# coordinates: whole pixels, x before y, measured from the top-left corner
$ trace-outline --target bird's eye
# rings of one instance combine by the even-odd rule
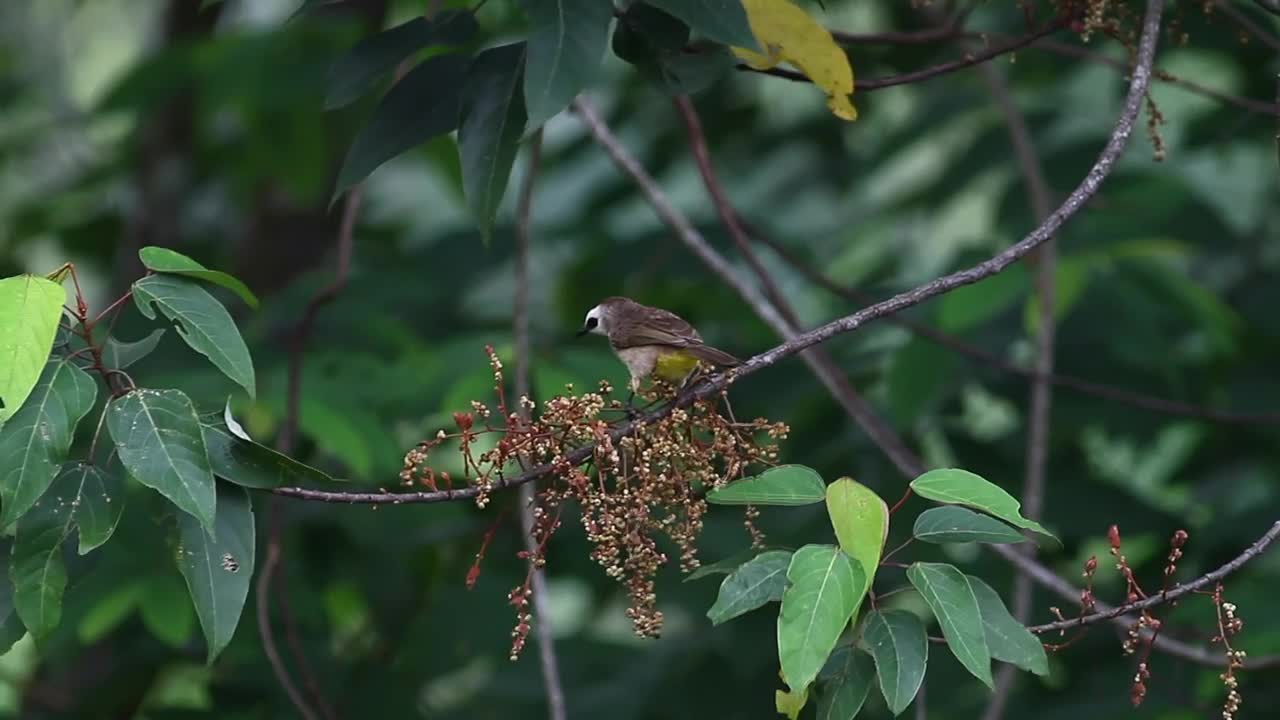
[[[587,319],[585,327],[588,329],[594,329],[598,324],[598,319],[595,317],[591,317]]]

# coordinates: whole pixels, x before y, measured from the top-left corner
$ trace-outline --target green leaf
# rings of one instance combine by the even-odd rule
[[[143,339],[133,342],[122,342],[113,337],[108,337],[103,349],[103,362],[108,368],[122,370],[127,368],[150,354],[158,345],[166,330],[158,327]]]
[[[775,708],[778,714],[785,715],[789,720],[797,720],[807,703],[809,695],[809,688],[805,687],[798,691],[775,690]]]
[[[329,475],[258,443],[233,436],[222,423],[201,422],[201,429],[211,469],[214,475],[240,486],[263,489],[311,483],[330,483],[335,481]]]
[[[458,126],[460,97],[468,61],[466,57],[458,54],[445,54],[428,59],[411,70],[386,93],[367,124],[361,128],[346,155],[336,184],[335,197],[366,179],[373,171],[392,158],[437,136],[453,131]]]
[[[1059,322],[1068,315],[1087,289],[1092,271],[1097,262],[1092,256],[1061,258],[1055,269],[1053,318]],[[1024,328],[1028,335],[1036,335],[1039,331],[1039,309],[1038,294],[1032,293],[1024,305],[1023,318]]]
[[[143,586],[140,580],[123,579],[122,584],[116,585],[106,592],[104,596],[97,598],[95,603],[82,617],[77,629],[77,637],[83,646],[92,644],[120,625],[136,608]]]
[[[227,273],[208,269],[198,262],[182,254],[167,248],[157,247],[144,247],[139,250],[139,257],[146,268],[158,273],[175,274],[202,280],[227,289],[233,292],[252,308],[256,309],[259,305],[258,299],[243,282]]]
[[[176,552],[178,566],[187,583],[208,647],[208,661],[212,662],[232,639],[245,603],[254,566],[254,517],[248,493],[241,488],[219,482],[217,491],[219,508],[215,530],[211,538],[188,514],[177,515],[179,539]]]
[[[757,555],[757,551],[751,547],[723,559],[709,564],[703,564],[684,578],[683,582],[687,582],[718,574],[727,575]]]
[[[524,81],[524,93],[529,128],[537,128],[566,107],[576,95],[591,84],[599,72],[607,43],[613,8],[612,4],[595,0],[521,0],[520,4],[529,20],[528,53]]]
[[[1030,284],[1026,269],[1021,265],[1015,265],[979,283],[960,287],[946,294],[940,301],[938,320],[940,329],[949,333],[960,333],[978,326],[1010,308],[1022,297],[1029,292]]]
[[[7,573],[0,573],[0,655],[6,654],[27,632],[15,610],[14,601],[14,586]],[[10,554],[10,542],[6,540],[1,546],[0,553]]]
[[[185,646],[191,634],[195,621],[195,615],[182,582],[178,577],[168,573],[148,576],[141,584],[140,596],[137,601],[143,623],[153,636],[173,648],[181,648]]]
[[[111,402],[106,409],[106,424],[123,465],[135,480],[158,491],[185,512],[199,519],[209,531],[213,533],[216,502],[214,480],[200,426],[194,407],[188,397],[179,390],[137,389]]]
[[[702,43],[692,47],[688,47],[689,27],[679,20],[663,11],[644,3],[637,3],[630,6],[617,23],[612,40],[614,54],[632,65],[645,77],[670,94],[694,94],[707,87],[732,66],[733,58],[724,46]]]
[[[255,373],[248,349],[229,313],[212,295],[194,283],[182,278],[164,275],[151,275],[133,283],[134,302],[145,317],[154,320],[156,307],[177,326],[178,333],[191,348],[204,355],[225,375],[243,387],[251,397],[255,397]]]
[[[841,648],[835,652],[821,676],[825,680],[818,698],[817,720],[852,720],[861,709],[869,692],[875,677],[875,669],[870,657],[851,648]]]
[[[1049,672],[1047,657],[1042,643],[1010,614],[1000,597],[988,584],[979,578],[967,574],[967,580],[975,595],[980,609],[985,636],[992,657],[1041,676],[1047,676]]]
[[[22,407],[41,375],[51,351],[67,294],[62,286],[47,279],[30,275],[21,275],[0,280],[0,427]]]
[[[0,527],[7,527],[31,508],[50,485],[70,449],[76,426],[96,402],[97,388],[90,376],[72,363],[62,360],[48,362],[35,388],[24,405],[0,431]]]
[[[327,111],[350,104],[366,92],[373,83],[401,62],[428,45],[459,46],[468,42],[478,30],[478,25],[471,11],[455,10],[444,12],[432,20],[419,17],[363,39],[335,62],[330,71],[324,105]]]
[[[781,600],[786,584],[786,574],[793,554],[785,551],[768,551],[747,562],[730,574],[722,581],[717,599],[706,614],[715,626],[771,602]]]
[[[757,476],[740,479],[721,488],[711,490],[707,495],[707,501],[714,504],[733,505],[760,504],[765,505],[798,506],[824,501],[825,496],[825,485],[816,471],[801,465],[782,465],[769,469]]]
[[[843,552],[855,559],[863,570],[866,582],[860,589],[852,616],[855,617],[861,602],[872,585],[889,527],[889,512],[887,504],[873,491],[849,478],[840,478],[826,487],[826,502],[830,519]]]
[[[728,45],[753,50],[760,50],[759,45],[751,30],[747,14],[740,0],[646,0],[650,4],[680,19],[692,28],[711,40]]]
[[[993,687],[990,665],[991,657],[986,641],[982,618],[974,592],[963,573],[949,564],[916,562],[907,569],[908,580],[918,590],[937,618],[952,654],[976,677],[989,687]]]
[[[125,504],[125,490],[124,481],[117,463],[113,461],[111,467],[103,468],[85,463],[72,463],[64,466],[59,478],[53,486],[57,489],[65,476],[69,483],[64,500],[74,508],[73,519],[77,527],[79,536],[79,554],[84,555],[106,543],[113,534],[123,512]]]
[[[927,510],[918,516],[913,527],[913,536],[920,540],[936,544],[977,542],[1006,544],[1023,542],[1027,539],[1018,531],[995,519],[958,506],[944,506]]]
[[[46,493],[17,524],[11,557],[10,574],[15,587],[14,605],[23,623],[35,638],[44,638],[57,627],[61,619],[62,599],[67,580],[67,574],[61,551],[63,543],[71,532],[73,524],[73,507],[56,493]]]
[[[928,641],[924,626],[917,616],[907,611],[893,610],[889,611],[873,611],[867,615],[862,627],[861,644],[871,655],[874,661],[881,691],[891,712],[896,716],[908,707],[920,689],[926,671],[928,652]]]
[[[931,408],[944,399],[958,374],[957,369],[959,362],[955,353],[921,337],[913,337],[893,354],[885,375],[889,412],[895,424],[901,427],[912,427],[920,417],[927,414]]]
[[[949,468],[931,470],[921,475],[910,483],[913,492],[922,497],[944,503],[962,505],[981,510],[1020,528],[1028,529],[1056,542],[1057,538],[1036,522],[1025,518],[1020,513],[1020,502],[998,486],[973,473],[959,469]]]
[[[489,243],[493,223],[507,185],[525,123],[525,109],[520,84],[525,60],[525,43],[516,43],[488,49],[478,54],[470,67],[461,103],[461,122],[458,133],[458,146],[462,169],[464,192],[468,204],[479,225],[484,242]]]
[[[794,691],[806,688],[824,665],[857,605],[859,588],[865,586],[865,575],[857,562],[834,546],[824,545],[805,545],[794,553],[787,571],[787,578],[791,583],[783,593],[777,633],[780,662],[785,683]]]

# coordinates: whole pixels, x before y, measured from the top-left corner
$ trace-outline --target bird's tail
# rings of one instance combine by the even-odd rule
[[[741,361],[732,355],[713,347],[703,344],[701,345],[692,345],[685,348],[688,353],[699,359],[720,367],[733,367],[741,364]]]

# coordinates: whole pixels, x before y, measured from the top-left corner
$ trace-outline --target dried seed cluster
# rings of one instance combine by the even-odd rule
[[[1243,667],[1246,656],[1245,651],[1233,649],[1230,639],[1242,629],[1243,621],[1237,615],[1237,605],[1224,601],[1222,584],[1218,583],[1213,593],[1213,601],[1217,612],[1218,634],[1211,638],[1212,643],[1223,643],[1227,668],[1220,676],[1227,693],[1222,712],[1223,720],[1233,720],[1242,702],[1242,697],[1238,689],[1238,680],[1235,672]]]
[[[517,413],[506,405],[502,364],[490,346],[487,351],[494,378],[496,409],[474,400],[470,412],[454,414],[455,431],[421,441],[406,454],[401,479],[403,485],[452,488],[453,478],[430,467],[428,458],[446,442],[455,441],[463,459],[464,481],[480,490],[475,502],[482,509],[509,475],[544,465],[550,469],[536,493],[532,510],[536,550],[519,553],[531,565],[526,580],[507,595],[517,614],[510,656],[518,659],[532,626],[532,572],[546,564],[544,547],[560,525],[566,505],[578,509],[587,538],[593,545],[591,557],[625,589],[630,601],[627,612],[639,637],[658,637],[664,618],[657,608],[655,573],[670,560],[659,542],[668,540],[678,553],[681,570],[687,573],[699,567],[696,544],[707,508],[704,494],[761,467],[777,464],[777,442],[788,435],[787,425],[762,419],[742,423],[718,410],[724,395],[697,401],[652,420],[640,420],[624,434],[625,408],[605,381],[595,391],[575,394],[572,386],[539,406],[522,396]],[[659,381],[638,396],[649,403],[675,399],[678,388]],[[755,545],[763,544],[763,534],[754,526],[755,508],[747,508],[745,524]],[[486,432],[499,438],[492,449],[476,453],[476,438]],[[477,581],[483,546],[468,576],[468,587]],[[587,446],[592,448],[584,461],[576,461]]]

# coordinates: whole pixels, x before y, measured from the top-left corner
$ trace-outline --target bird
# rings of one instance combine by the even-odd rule
[[[589,310],[577,335],[597,334],[605,336],[614,352],[627,368],[630,375],[628,405],[633,398],[644,378],[653,376],[679,384],[687,379],[700,360],[717,367],[732,367],[742,364],[735,356],[704,343],[700,335],[687,321],[670,311],[645,305],[625,297],[616,296],[603,299]]]

